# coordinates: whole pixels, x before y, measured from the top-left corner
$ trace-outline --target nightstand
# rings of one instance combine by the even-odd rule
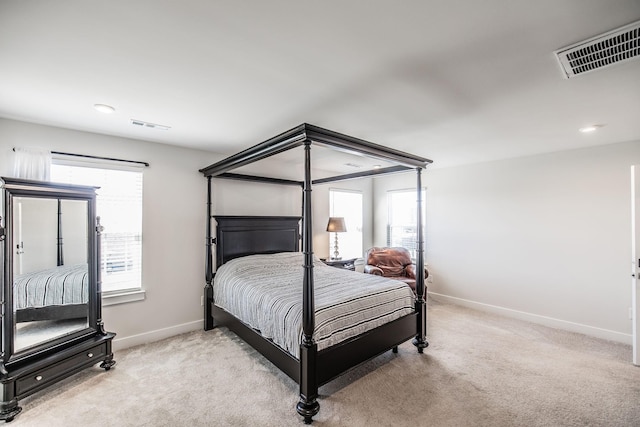
[[[349,259],[333,260],[325,258],[320,260],[324,262],[324,263],[328,265],[333,267],[345,269],[353,271],[355,271],[355,260],[358,258]]]

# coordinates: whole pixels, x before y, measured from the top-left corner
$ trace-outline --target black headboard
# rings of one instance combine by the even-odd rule
[[[213,216],[217,223],[216,234],[216,263],[217,267],[234,258],[255,254],[264,254],[282,252],[298,252],[300,248],[300,235],[299,226],[301,217],[285,216]]]

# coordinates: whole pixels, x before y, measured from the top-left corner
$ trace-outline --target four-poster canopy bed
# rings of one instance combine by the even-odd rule
[[[420,353],[428,346],[426,339],[426,312],[421,200],[421,172],[431,160],[308,124],[303,124],[200,170],[208,180],[204,327],[206,331],[216,326],[226,326],[255,348],[300,385],[300,399],[296,408],[307,424],[319,412],[318,388],[347,370],[390,349],[397,352],[397,346],[411,338]],[[406,284],[369,275],[332,268],[321,263],[313,254],[311,193],[313,185],[412,170],[417,174],[417,276],[415,295]],[[302,189],[302,217],[212,216],[211,178],[229,179],[298,186]],[[311,146],[316,144],[341,151],[391,162],[392,166],[363,172],[316,179],[311,177]],[[234,173],[229,172],[238,168],[300,146],[304,147],[304,179],[300,181]],[[280,329],[292,318],[293,335],[281,338]],[[373,309],[361,301],[386,308],[384,313],[372,312],[370,319],[361,319]],[[356,326],[338,323],[337,319],[357,317]],[[244,276],[251,268],[259,274],[252,281]],[[349,312],[336,313],[337,307],[350,305]],[[216,272],[213,271],[213,244],[216,244]],[[290,253],[300,251],[300,227],[302,231],[302,257]],[[255,306],[266,306],[267,314],[258,313]],[[336,294],[344,294],[344,301],[331,301]],[[212,219],[216,221],[216,238],[212,236]],[[283,288],[281,295],[268,294],[277,288]],[[293,287],[279,286],[292,281],[299,282]],[[332,287],[335,282],[345,282],[340,289]],[[270,280],[280,270],[282,275]],[[292,347],[292,336],[298,340]]]

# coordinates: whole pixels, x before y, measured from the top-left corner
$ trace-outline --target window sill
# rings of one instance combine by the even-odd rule
[[[135,289],[137,290],[114,291],[103,293],[102,298],[102,306],[108,306],[144,300],[146,296],[145,290],[141,289]]]

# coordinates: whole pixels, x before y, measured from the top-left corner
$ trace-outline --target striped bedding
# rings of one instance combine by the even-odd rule
[[[88,273],[87,264],[79,264],[81,265],[62,266],[17,276],[14,280],[14,308],[18,310],[26,308],[40,308],[55,305],[78,304],[86,303],[88,294]]]
[[[253,255],[231,260],[217,269],[214,282],[214,303],[233,315],[294,356],[299,359],[299,346],[302,334],[302,305],[303,253],[279,253],[267,255]],[[409,286],[402,282],[328,266],[316,259],[314,263],[314,288],[316,317],[314,337],[319,350],[326,348],[411,313],[414,309],[414,296]]]

